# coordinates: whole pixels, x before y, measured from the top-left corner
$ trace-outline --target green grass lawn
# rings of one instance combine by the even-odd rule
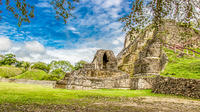
[[[167,49],[165,49],[165,51],[168,57],[169,61],[165,69],[161,74],[161,75],[169,77],[185,78],[190,79],[200,79],[200,58],[196,58],[188,56],[181,57],[177,57],[178,54],[175,54],[174,51]]]
[[[94,90],[74,90],[58,89],[54,89],[41,86],[37,85],[27,85],[23,84],[7,83],[0,82],[0,103],[11,103],[30,104],[63,104],[80,103],[93,101],[102,100],[119,100],[119,98],[138,97],[148,96],[163,97],[176,97],[178,96],[167,95],[155,94],[151,93],[151,90],[110,90],[106,89]]]

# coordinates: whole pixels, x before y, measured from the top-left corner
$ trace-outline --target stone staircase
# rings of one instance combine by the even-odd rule
[[[119,70],[121,70],[131,75],[132,76],[140,76],[151,75],[155,75],[159,74],[159,73],[163,67],[162,65],[166,62],[162,61],[165,60],[166,57],[163,52],[162,54],[161,45],[159,41],[152,42],[153,40],[153,34],[154,30],[149,28],[148,28],[139,34],[137,36],[133,42],[129,42],[128,41],[129,45],[123,45],[126,46],[118,55],[117,58],[118,62],[118,66]],[[125,41],[131,38],[131,34],[130,34],[126,36],[126,40]],[[125,43],[126,44],[128,42],[125,42]]]

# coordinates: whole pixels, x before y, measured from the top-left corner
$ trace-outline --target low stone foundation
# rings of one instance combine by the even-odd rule
[[[116,89],[114,88],[123,89],[129,89],[130,87],[130,79],[128,77],[130,76],[125,75],[123,76],[122,76],[114,78],[102,78],[86,77],[75,77],[72,79],[68,79],[68,81],[66,87],[68,89]]]
[[[102,70],[84,69],[79,69],[81,70],[74,71],[70,74],[68,73],[63,80],[57,82],[55,86],[55,88],[72,89],[113,89],[151,89],[155,77],[137,77],[131,78],[130,75],[120,71],[116,70]]]
[[[56,83],[55,88],[59,88],[74,89],[87,89],[85,90],[92,89],[126,89],[130,89],[130,82],[131,80],[129,74],[123,73],[124,72],[114,71],[106,70],[102,71],[98,70],[92,70],[80,69],[82,70],[74,71],[71,76],[67,77],[66,77],[62,80]]]
[[[161,76],[157,76],[155,79],[154,84],[153,82],[152,92],[157,93],[166,94],[170,94],[179,95],[195,98],[200,99],[200,80],[194,79],[189,79],[177,78],[165,77]]]
[[[9,82],[13,83],[28,84],[33,84],[45,86],[54,88],[53,87],[55,86],[56,82],[57,81],[44,81],[34,80],[20,79],[14,79],[0,78],[0,82]]]

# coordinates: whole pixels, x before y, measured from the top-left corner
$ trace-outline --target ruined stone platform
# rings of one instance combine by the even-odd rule
[[[65,77],[64,80],[57,82],[56,87],[57,88],[74,89],[100,89],[104,88],[109,89],[113,89],[117,88],[122,89],[130,89],[130,78],[129,74],[127,74],[123,72],[115,70],[116,71],[108,70],[97,70],[83,69],[79,69],[81,70],[73,71],[69,77]]]

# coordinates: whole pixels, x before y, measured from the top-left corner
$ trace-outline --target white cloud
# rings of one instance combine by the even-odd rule
[[[90,0],[83,0],[79,2],[79,6],[88,7],[92,10],[92,14],[87,13],[84,17],[82,14],[79,15],[79,11],[75,11],[81,9],[80,7],[74,11],[75,15],[81,17],[77,20],[69,22],[63,30],[69,30],[74,33],[82,36],[76,43],[70,42],[76,47],[69,49],[64,48],[60,49],[46,47],[40,43],[45,40],[31,41],[29,40],[38,40],[30,36],[24,38],[30,41],[22,43],[16,42],[12,42],[16,45],[8,49],[4,53],[10,52],[16,54],[17,58],[21,60],[33,62],[40,61],[48,63],[53,60],[68,60],[73,64],[80,60],[85,60],[90,62],[93,58],[97,49],[109,49],[114,51],[116,56],[123,47],[124,36],[122,30],[122,24],[117,20],[121,17],[120,13],[124,7],[124,3],[123,0],[92,0],[92,4]],[[36,7],[41,7],[46,8],[45,11],[49,7],[48,0],[40,0]],[[79,27],[88,27],[95,28],[90,31],[83,32],[82,30],[79,30]],[[96,30],[103,33],[96,35],[90,35]],[[59,43],[59,41],[53,39],[52,41]],[[23,35],[18,35],[18,37],[25,37]],[[6,31],[6,27],[4,27],[5,31],[9,33],[7,29]],[[21,34],[28,33],[26,32],[21,32]],[[89,37],[84,35],[85,34],[89,34]],[[1,30],[1,25],[0,28]],[[42,38],[37,38],[40,39]]]
[[[45,51],[45,49],[43,45],[37,41],[29,41],[31,42],[26,42],[25,44],[25,48],[31,52],[36,53],[44,53]]]
[[[10,49],[12,45],[12,44],[11,40],[5,37],[0,37],[0,51],[6,51]]]
[[[115,30],[113,31],[120,29],[121,29],[122,25],[120,22],[114,22],[110,24],[105,27],[105,30],[109,31],[110,30]],[[122,30],[121,31],[122,33]]]
[[[37,6],[35,7],[46,8],[51,8],[52,6],[49,2],[45,1],[41,2],[40,2],[34,6]]]
[[[117,55],[122,48],[123,44],[122,39],[123,41],[123,37],[121,35],[120,37],[104,38],[102,38],[97,40],[93,38],[86,39],[82,40],[76,44],[78,47],[73,49],[64,49],[66,48],[58,49],[54,48],[46,47],[37,41],[30,41],[22,43],[16,42],[12,42],[16,45],[12,46],[11,46],[10,44],[7,44],[12,41],[7,38],[0,38],[0,40],[5,40],[6,45],[9,45],[7,48],[4,48],[3,54],[10,53],[11,53],[15,54],[18,60],[20,60],[32,62],[43,61],[41,62],[49,63],[53,60],[65,60],[69,61],[73,64],[81,60],[85,60],[86,61],[91,62],[94,57],[95,54],[98,49],[109,49],[114,51],[115,55]],[[83,40],[83,43],[79,43],[82,42]],[[0,42],[4,42],[2,41],[0,41]]]
[[[47,55],[51,56],[49,57],[54,57],[55,60],[66,60],[70,61],[73,65],[74,64],[79,61],[81,60],[85,60],[86,61],[91,62],[91,60],[92,60],[97,49],[98,48],[79,48],[77,49],[51,49],[47,50]],[[55,53],[56,51],[56,55]]]
[[[75,34],[80,34],[80,32],[78,32],[76,28],[71,26],[67,27],[68,30],[70,30]]]
[[[117,7],[120,6],[120,5],[122,1],[123,0],[105,0],[103,4],[101,5],[105,8],[109,8],[113,6]]]

